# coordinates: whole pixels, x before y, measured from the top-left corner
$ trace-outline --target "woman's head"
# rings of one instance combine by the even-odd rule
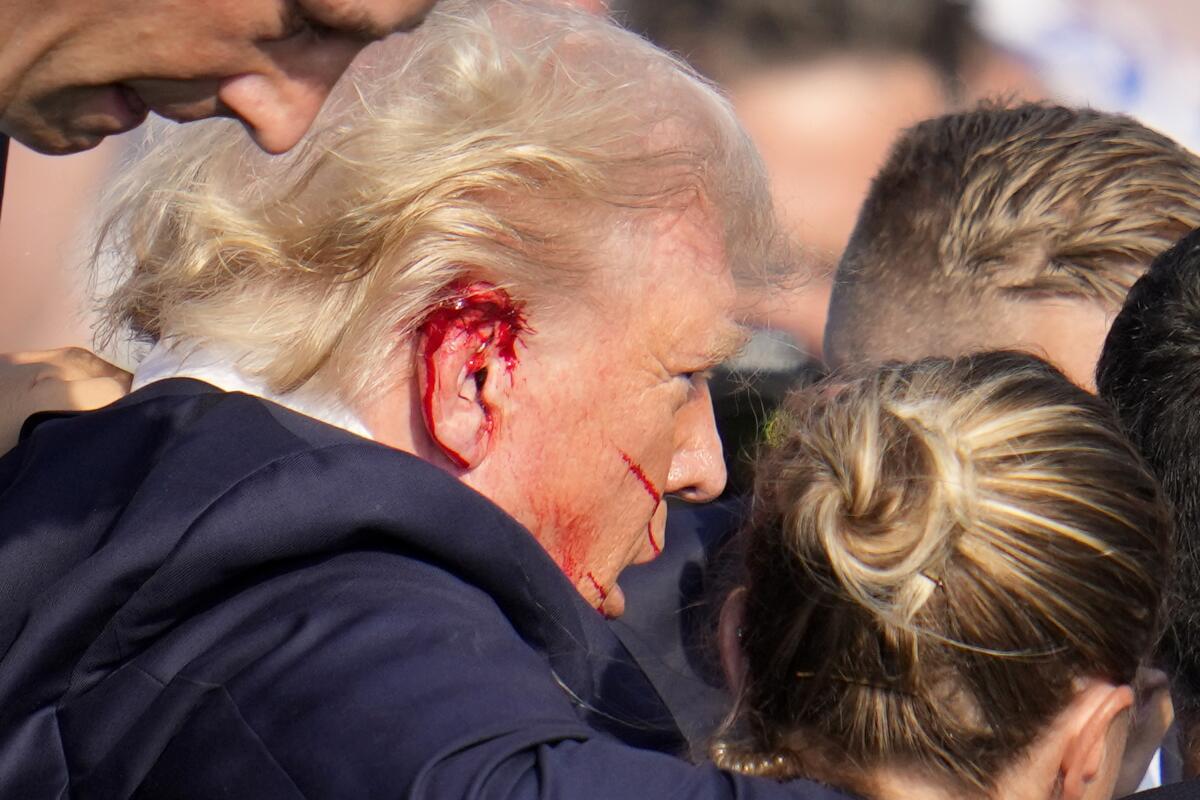
[[[933,359],[897,366],[794,394],[773,422],[758,471],[752,517],[744,536],[745,563],[737,730],[742,739],[718,747],[719,761],[779,776],[806,774],[867,792],[878,769],[916,771],[946,785],[986,792],[1052,727],[1088,681],[1127,690],[1156,635],[1169,520],[1157,488],[1103,404],[1033,357],[1000,352],[956,360]]]

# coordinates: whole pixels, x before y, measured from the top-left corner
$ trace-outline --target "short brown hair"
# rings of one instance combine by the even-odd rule
[[[990,297],[1021,298],[1054,295],[1090,298],[1118,307],[1132,283],[1159,253],[1200,223],[1200,159],[1166,137],[1123,115],[1039,104],[1007,108],[990,105],[925,121],[904,132],[873,182],[836,274],[825,341],[826,355],[831,364],[880,360],[876,350],[884,342],[904,341],[912,349],[955,330],[973,331],[981,303]],[[893,355],[925,355],[930,350],[916,350]]]
[[[1033,356],[1001,352],[895,365],[793,394],[769,429],[769,446],[760,460],[750,520],[743,534],[745,614],[741,643],[747,667],[734,718],[740,729],[713,750],[718,765],[777,778],[813,777],[868,795],[872,769],[908,765],[964,788],[986,791],[1073,699],[1075,678],[1093,677],[1128,685],[1155,642],[1171,522],[1157,485],[1106,405]]]

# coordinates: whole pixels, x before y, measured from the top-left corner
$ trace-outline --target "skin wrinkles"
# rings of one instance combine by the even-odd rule
[[[664,215],[646,231],[644,248],[625,242],[608,244],[618,256],[638,251],[637,259],[615,257],[594,280],[596,300],[580,305],[575,315],[529,316],[538,332],[522,351],[521,380],[515,384],[486,459],[459,477],[526,525],[583,596],[606,615],[619,616],[625,603],[617,578],[626,565],[652,560],[660,546],[668,509],[648,490],[697,502],[715,498],[724,487],[725,471],[706,381],[702,374],[743,342],[743,330],[735,320],[736,292],[724,251],[720,227],[701,203]]]

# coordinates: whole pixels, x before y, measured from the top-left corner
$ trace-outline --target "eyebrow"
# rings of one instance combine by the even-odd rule
[[[712,338],[703,352],[708,362],[714,366],[728,360],[741,352],[754,334],[749,327],[735,323],[729,323],[721,326]]]

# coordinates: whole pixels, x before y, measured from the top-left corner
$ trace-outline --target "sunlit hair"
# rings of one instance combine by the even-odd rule
[[[881,360],[880,353],[922,355],[944,346],[946,337],[975,332],[997,312],[980,314],[991,303],[1055,297],[1080,298],[1118,308],[1130,286],[1157,255],[1200,222],[1200,158],[1166,137],[1125,116],[1088,109],[1025,103],[1011,108],[990,105],[926,120],[903,133],[875,177],[837,271],[826,333],[826,355],[835,366]]]
[[[356,401],[388,385],[385,363],[459,278],[492,281],[531,307],[585,302],[589,272],[614,263],[636,269],[643,250],[644,220],[699,202],[724,240],[736,277],[760,276],[783,264],[767,254],[774,243],[769,196],[760,162],[724,99],[680,62],[611,22],[568,7],[511,0],[471,2],[442,1],[419,30],[370,47],[343,80],[304,145],[284,158],[261,155],[233,122],[198,123],[167,134],[124,181],[99,254],[116,251],[117,279],[107,303],[108,336],[129,327],[140,339],[217,343],[237,355],[240,368],[279,392],[316,387]]]
[[[1094,676],[1119,684],[1130,683],[1155,639],[1170,522],[1157,487],[1104,404],[1031,356],[998,352],[961,360],[927,359],[794,394],[774,421],[758,471],[752,514],[744,536],[746,610],[743,644],[748,673],[731,722],[714,753],[721,766],[782,778],[807,776],[868,793],[871,769],[889,766],[918,769],[969,792],[986,791],[1074,697],[1073,679]]]

